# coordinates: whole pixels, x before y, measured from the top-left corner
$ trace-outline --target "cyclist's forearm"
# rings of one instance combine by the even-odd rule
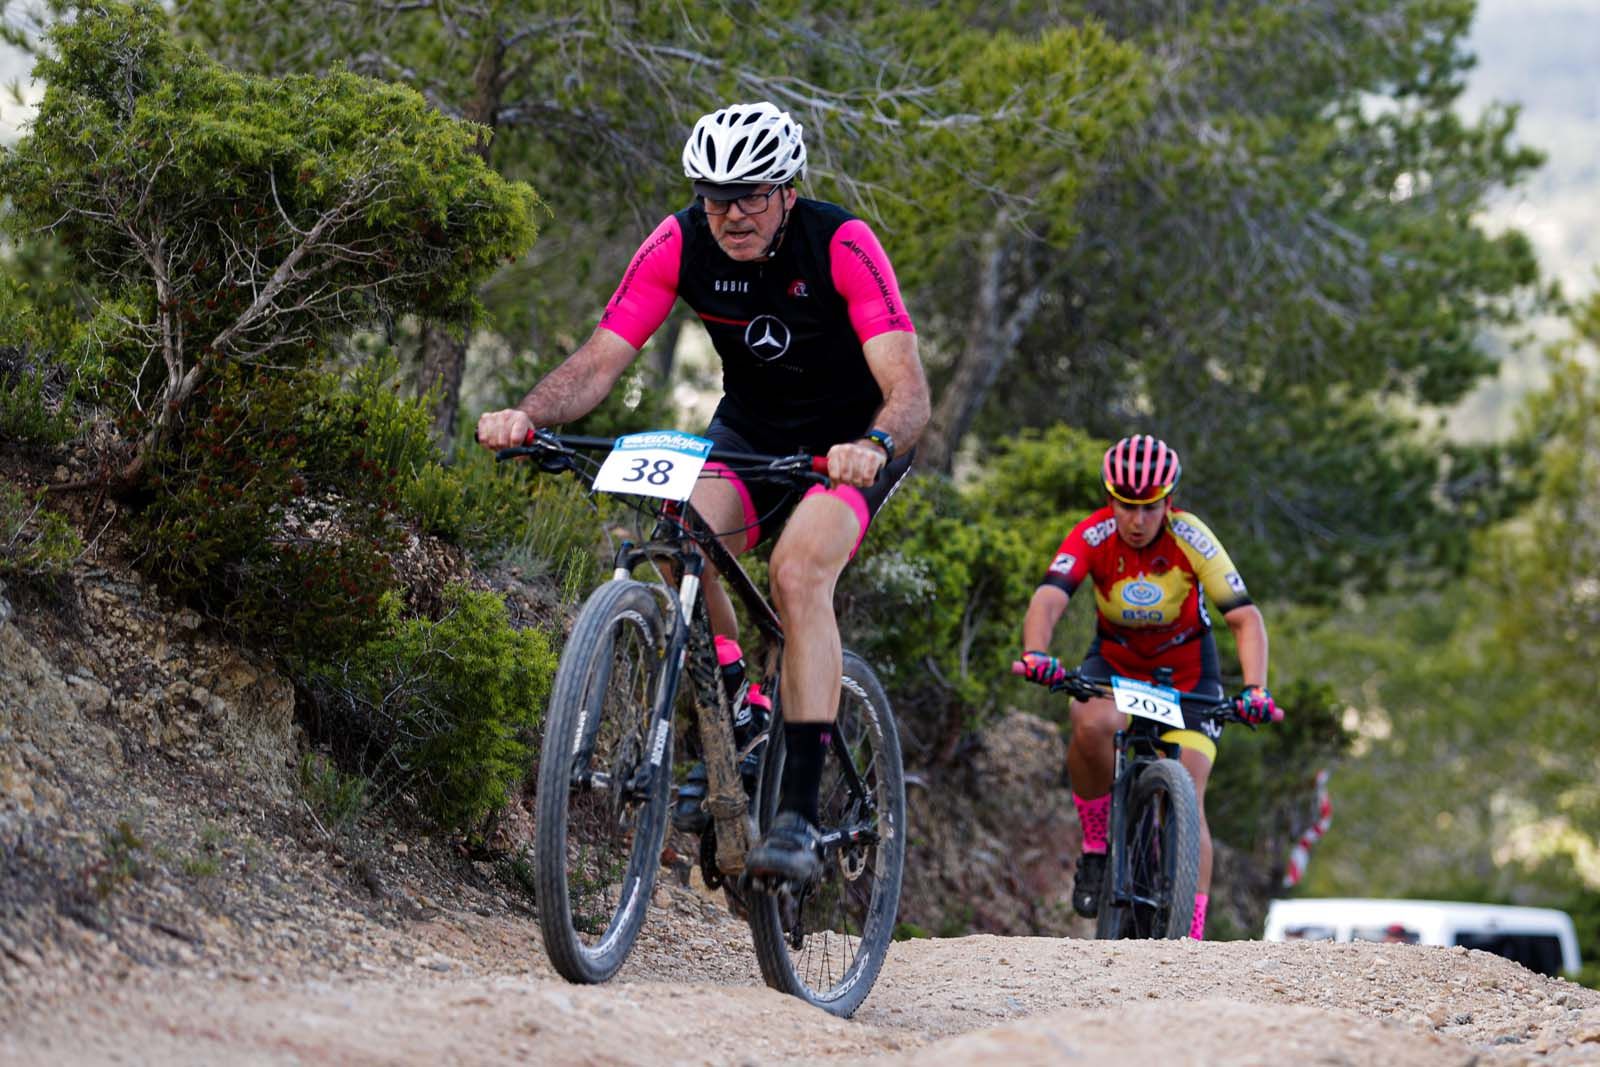
[[[1041,585],[1035,592],[1027,610],[1023,625],[1023,649],[1047,651],[1055,628],[1063,614],[1069,601],[1068,595],[1056,586]]]
[[[1247,605],[1226,613],[1225,618],[1234,636],[1245,686],[1267,687],[1268,682],[1268,640],[1263,619],[1259,610],[1253,605]]]
[[[931,405],[926,378],[920,361],[915,333],[895,332],[873,337],[862,347],[885,400],[873,420],[873,426],[889,433],[894,439],[897,452],[903,454],[916,443],[929,421]]]
[[[885,398],[885,403],[874,420],[873,426],[889,433],[896,443],[896,452],[902,454],[915,445],[927,424],[930,410],[926,388],[919,391],[902,389]]]
[[[516,406],[539,428],[564,424],[588,414],[602,402],[639,351],[615,334],[598,328],[589,340],[539,382]]]

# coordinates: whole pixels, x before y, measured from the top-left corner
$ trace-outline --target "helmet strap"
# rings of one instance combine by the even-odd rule
[[[789,221],[786,203],[786,193],[792,187],[792,183],[786,183],[780,192],[780,210],[782,218],[763,254],[763,259],[770,259],[775,256],[783,238]]]

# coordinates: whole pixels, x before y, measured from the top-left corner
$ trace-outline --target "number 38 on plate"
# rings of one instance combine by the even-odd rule
[[[713,446],[709,439],[676,431],[662,430],[620,436],[595,476],[593,487],[597,491],[651,496],[681,501],[689,497]]]

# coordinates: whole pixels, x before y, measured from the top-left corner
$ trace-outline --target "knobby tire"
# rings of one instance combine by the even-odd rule
[[[906,849],[904,770],[896,724],[883,687],[870,667],[854,653],[845,652],[839,718],[832,729],[843,738],[858,772],[876,803],[874,844],[842,847],[827,852],[819,881],[796,903],[778,894],[751,894],[749,919],[760,968],[768,985],[843,1018],[854,1014],[871,990],[893,937]],[[851,795],[841,771],[837,748],[831,743],[825,756],[821,792],[822,834],[862,817],[860,801]],[[760,825],[763,833],[775,819],[784,760],[783,732],[776,728],[768,745],[759,794]],[[797,924],[804,937],[797,949],[792,940]]]
[[[545,725],[536,793],[535,888],[541,933],[550,960],[560,975],[575,983],[597,983],[609,979],[623,965],[646,917],[665,832],[671,773],[671,735],[652,739],[652,711],[659,686],[667,638],[661,602],[649,586],[632,580],[615,580],[598,587],[582,607],[557,667]],[[665,741],[658,763],[651,767],[652,747]]]
[[[1112,841],[1097,923],[1097,939],[1179,938],[1189,934],[1199,873],[1200,825],[1193,778],[1177,759],[1160,759],[1144,765],[1129,793],[1121,841]],[[1121,865],[1127,873],[1128,900],[1120,904],[1113,896],[1115,870]]]

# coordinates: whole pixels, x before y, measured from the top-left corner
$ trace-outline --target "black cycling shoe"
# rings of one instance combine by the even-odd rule
[[[704,810],[703,803],[707,794],[708,784],[707,770],[704,762],[696,762],[690,769],[684,783],[679,788],[671,819],[675,829],[682,832],[696,834],[704,832],[711,824],[710,815]]]
[[[761,843],[751,849],[746,858],[746,872],[753,877],[778,878],[805,884],[821,873],[820,835],[805,817],[796,812],[781,812]]]
[[[1078,862],[1072,897],[1072,906],[1079,915],[1088,918],[1097,917],[1104,882],[1107,858],[1105,853],[1082,853]]]

